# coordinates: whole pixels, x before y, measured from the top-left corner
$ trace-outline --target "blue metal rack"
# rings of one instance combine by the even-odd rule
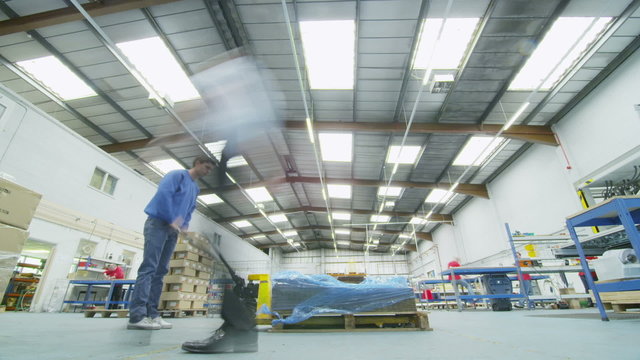
[[[574,242],[579,255],[585,276],[589,285],[593,292],[602,321],[607,321],[609,320],[598,292],[628,291],[633,290],[640,290],[640,280],[633,280],[610,282],[603,284],[595,284],[594,280],[588,267],[584,252],[575,230],[576,227],[606,226],[613,225],[623,225],[632,246],[636,254],[640,254],[640,234],[635,225],[640,223],[640,197],[615,197],[582,212],[568,217],[566,221],[567,227]]]
[[[62,304],[81,304],[83,308],[89,305],[104,305],[106,309],[110,304],[123,304],[126,310],[129,306],[129,300],[136,280],[70,280],[65,294],[65,298],[68,290],[71,285],[86,285],[87,289],[85,293],[84,300],[64,300]],[[123,297],[123,301],[108,301],[88,300],[93,286],[98,285],[109,285],[109,290],[107,295],[107,299],[111,299],[115,284],[128,285],[125,296]]]

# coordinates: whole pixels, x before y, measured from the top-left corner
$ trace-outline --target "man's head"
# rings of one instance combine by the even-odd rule
[[[108,263],[107,266],[108,269],[110,270],[114,270],[117,266],[117,265],[112,263]]]
[[[207,175],[213,170],[215,164],[213,160],[206,156],[199,156],[194,159],[192,169],[190,169],[190,173],[193,178],[197,179]]]

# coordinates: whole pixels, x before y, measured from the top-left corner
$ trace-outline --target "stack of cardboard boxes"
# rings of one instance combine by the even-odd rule
[[[211,270],[214,265],[209,242],[203,235],[196,233],[187,233],[180,236],[173,255],[169,265],[169,272],[164,279],[164,290],[160,299],[160,310],[204,310],[211,276]]]
[[[28,237],[28,229],[37,207],[41,199],[41,195],[0,177],[0,301],[3,299],[5,290],[11,279],[25,242]]]

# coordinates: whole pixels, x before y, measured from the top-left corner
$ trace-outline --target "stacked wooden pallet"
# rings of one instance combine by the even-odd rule
[[[628,309],[635,308],[640,308],[640,291],[622,291],[618,292],[598,292],[604,305],[608,309],[612,309],[616,312],[624,312]]]
[[[159,310],[182,312],[190,314],[203,313],[207,310],[204,305],[207,300],[207,296],[213,263],[213,259],[208,242],[204,236],[196,233],[187,233],[179,237],[177,245],[169,265],[169,272],[164,279],[164,288],[161,296]]]

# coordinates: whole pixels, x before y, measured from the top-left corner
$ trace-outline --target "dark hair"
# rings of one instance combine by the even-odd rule
[[[210,158],[206,156],[202,155],[201,155],[197,157],[196,157],[193,162],[192,167],[194,167],[199,163],[209,163],[215,166],[216,165],[214,161]]]

